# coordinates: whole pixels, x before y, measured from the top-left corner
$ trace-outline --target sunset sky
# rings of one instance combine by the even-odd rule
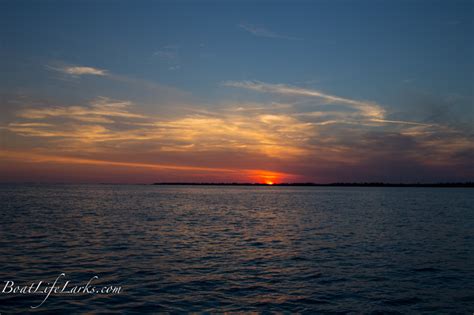
[[[337,182],[344,181],[425,182],[474,180],[474,1],[109,1],[0,1],[0,182],[143,183],[179,181],[200,182]]]

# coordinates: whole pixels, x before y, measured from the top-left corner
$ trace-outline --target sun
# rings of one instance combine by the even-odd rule
[[[279,179],[279,177],[278,176],[271,173],[264,173],[259,175],[259,182],[263,183],[266,185],[274,185]]]
[[[265,170],[253,170],[247,174],[249,174],[249,181],[254,183],[258,183],[262,185],[276,185],[282,182],[289,174],[282,173],[269,171]]]

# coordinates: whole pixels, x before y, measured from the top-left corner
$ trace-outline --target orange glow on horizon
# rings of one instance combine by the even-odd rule
[[[78,165],[91,165],[102,166],[111,168],[116,167],[126,167],[131,169],[138,168],[146,168],[158,171],[193,172],[201,172],[210,178],[220,175],[226,174],[230,182],[235,180],[232,178],[239,178],[241,182],[247,182],[260,183],[268,185],[273,185],[280,182],[297,177],[297,175],[288,173],[270,171],[259,169],[237,169],[202,166],[180,165],[160,164],[141,162],[129,162],[91,159],[79,157],[63,156],[58,156],[25,151],[2,151],[0,154],[0,161],[13,161],[28,163]],[[160,175],[157,172],[157,177]]]
[[[256,182],[268,185],[273,185],[279,182],[281,182],[284,177],[287,177],[291,174],[287,174],[281,173],[262,170],[256,170],[258,171],[254,171],[251,177],[254,182]]]

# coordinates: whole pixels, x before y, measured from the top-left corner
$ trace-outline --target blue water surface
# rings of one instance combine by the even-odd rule
[[[466,188],[262,187],[114,185],[0,185],[0,313],[84,313],[235,312],[364,313],[449,313],[470,314],[474,313],[474,190]],[[94,286],[121,286],[119,294],[75,294],[53,293],[39,308],[30,308],[41,303],[46,295],[39,293],[8,293],[7,281],[23,286],[40,281],[52,282],[62,273],[66,274],[60,282],[70,281],[71,285],[82,285],[95,275]]]

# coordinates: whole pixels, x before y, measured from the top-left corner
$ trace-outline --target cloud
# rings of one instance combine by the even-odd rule
[[[281,84],[272,84],[256,81],[228,81],[223,83],[224,86],[248,89],[260,92],[273,93],[288,95],[312,97],[320,98],[330,104],[334,103],[347,105],[360,111],[366,117],[377,119],[383,119],[385,115],[385,110],[379,105],[373,102],[362,101],[336,96],[315,90],[302,88]]]
[[[401,124],[409,125],[428,126],[434,126],[434,124],[430,124],[415,122],[405,121],[395,120],[377,119],[371,119],[371,121],[376,122],[384,123]]]
[[[274,38],[278,38],[292,40],[301,40],[301,38],[287,36],[285,35],[278,34],[262,27],[257,26],[247,23],[241,23],[237,26],[255,36],[259,37]]]
[[[303,144],[313,133],[312,124],[281,114],[256,113],[250,116],[244,111],[215,111],[211,113],[190,114],[170,119],[161,119],[132,112],[128,109],[132,104],[127,101],[120,101],[102,97],[92,101],[86,106],[73,106],[49,107],[38,109],[25,109],[17,113],[18,118],[28,119],[30,121],[9,123],[5,128],[12,132],[25,136],[33,137],[54,138],[68,146],[75,143],[76,147],[94,146],[105,143],[125,141],[129,144],[149,142],[157,151],[180,152],[242,151],[253,154],[282,159],[291,158],[306,153]]]
[[[92,67],[82,66],[65,66],[60,68],[52,67],[48,67],[54,70],[62,72],[73,76],[92,75],[101,76],[105,76],[109,73],[105,70]]]
[[[55,107],[33,108],[21,110],[18,114],[18,117],[30,119],[43,119],[57,117],[68,118],[73,120],[109,123],[114,122],[109,118],[144,118],[145,116],[131,112],[126,108],[132,105],[132,103],[128,101],[121,101],[115,100],[105,97],[99,97],[92,101],[89,106],[65,106]]]
[[[314,122],[319,125],[338,124],[352,124],[356,123],[367,124],[395,124],[404,125],[433,126],[435,125],[410,121],[386,119],[386,110],[380,105],[374,102],[355,100],[330,94],[316,90],[291,86],[283,84],[273,84],[256,81],[228,81],[223,83],[224,86],[247,89],[265,93],[271,93],[284,95],[317,98],[323,101],[327,105],[335,104],[347,106],[356,110],[356,113],[344,111],[321,111],[298,113],[295,115],[319,118],[326,120]]]
[[[159,50],[153,53],[153,55],[159,58],[168,64],[168,69],[171,70],[178,70],[181,68],[180,59],[179,49],[180,47],[176,45],[168,45],[163,47]]]
[[[397,157],[411,167],[399,168],[412,174],[416,170],[467,170],[474,150],[472,137],[445,125],[413,122],[390,118],[381,105],[371,102],[346,98],[316,90],[285,85],[248,81],[236,82],[231,80],[223,85],[288,96],[296,96],[304,102],[317,103],[316,108],[299,107],[300,102],[286,103],[275,100],[267,102],[234,102],[229,100],[224,103],[191,106],[183,111],[169,113],[165,116],[144,114],[139,105],[127,100],[119,100],[106,97],[95,98],[83,104],[68,106],[45,106],[31,105],[16,112],[16,119],[0,127],[8,139],[14,133],[15,144],[5,145],[5,150],[18,150],[22,148],[21,143],[30,143],[29,152],[43,156],[34,158],[34,162],[40,162],[112,166],[128,168],[151,168],[161,172],[169,166],[183,166],[183,178],[193,178],[189,172],[223,173],[213,179],[234,180],[259,180],[268,169],[285,175],[267,175],[277,178],[302,178],[306,180],[334,180],[354,171],[359,179],[364,178],[364,169],[375,177],[385,173],[383,161],[392,161]],[[371,164],[379,166],[378,170],[366,170]],[[227,173],[217,169],[233,170]],[[178,167],[168,169],[178,171]]]
[[[175,66],[171,66],[167,69],[174,71],[174,70],[178,70],[182,67],[179,65],[173,65]]]
[[[313,133],[311,124],[300,121],[286,115],[259,114],[254,116],[220,113],[216,116],[193,115],[168,121],[160,121],[155,123],[158,132],[170,142],[165,146],[169,150],[184,150],[180,145],[192,145],[192,147],[183,147],[187,150],[199,151],[226,150],[234,151],[238,150],[283,159],[289,158],[304,154],[305,150],[303,144]],[[174,144],[179,144],[175,148]]]
[[[179,54],[180,46],[178,45],[167,45],[162,47],[158,50],[153,53],[153,55],[161,58],[166,59],[174,60],[179,58]]]
[[[208,160],[213,156],[220,156],[228,154],[241,155],[245,160],[294,161],[311,156],[320,163],[333,163],[356,164],[367,156],[405,151],[405,158],[409,149],[411,159],[421,161],[428,151],[437,157],[430,162],[436,164],[450,164],[451,155],[457,152],[464,152],[472,147],[468,138],[447,128],[441,129],[434,125],[377,119],[370,119],[363,123],[357,123],[350,113],[335,111],[299,113],[281,103],[276,106],[255,103],[230,105],[213,111],[202,110],[166,119],[141,114],[134,111],[132,102],[101,97],[93,100],[87,105],[23,109],[16,116],[27,121],[13,122],[2,128],[22,136],[47,139],[50,143],[49,151],[86,152],[120,152],[125,155],[131,152],[140,155],[151,153],[160,156],[166,155],[173,159],[182,156],[194,159],[199,156]],[[409,147],[398,143],[411,143]],[[308,116],[314,120],[308,121]]]

